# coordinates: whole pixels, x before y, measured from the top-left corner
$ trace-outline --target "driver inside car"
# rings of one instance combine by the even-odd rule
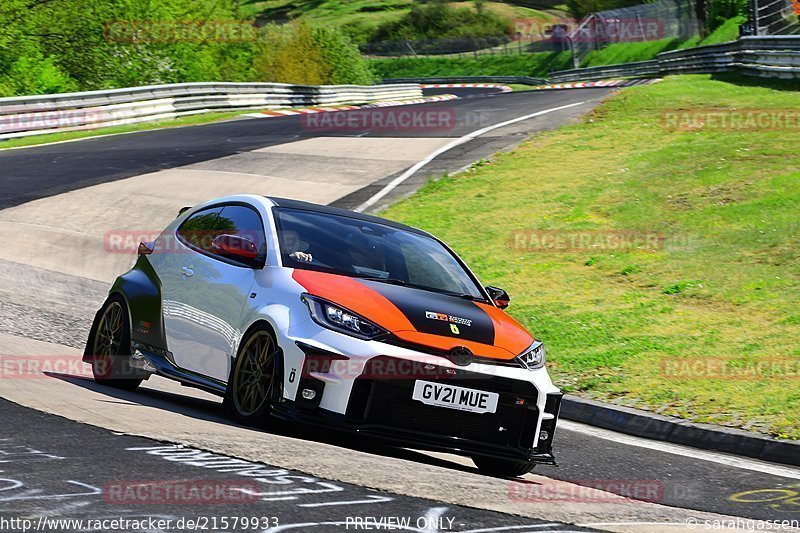
[[[294,230],[286,230],[282,232],[283,245],[285,250],[289,251],[289,257],[296,261],[307,262],[313,262],[313,257],[307,250],[309,246],[307,242],[300,240],[298,233]]]

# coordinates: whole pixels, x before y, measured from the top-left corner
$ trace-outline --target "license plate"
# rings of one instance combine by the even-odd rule
[[[435,406],[477,413],[492,413],[496,412],[499,397],[497,393],[490,392],[433,382],[419,380],[415,382],[412,398],[425,404]]]

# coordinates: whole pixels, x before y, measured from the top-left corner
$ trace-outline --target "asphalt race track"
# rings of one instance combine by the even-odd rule
[[[434,501],[375,492],[353,485],[331,482],[282,469],[141,438],[114,434],[106,430],[76,423],[0,400],[0,413],[7,424],[0,445],[3,462],[4,487],[0,488],[0,511],[6,516],[24,516],[34,521],[56,518],[61,524],[69,520],[76,531],[78,520],[102,520],[124,519],[131,520],[153,519],[171,522],[170,526],[156,528],[162,531],[190,530],[189,521],[209,527],[236,518],[256,521],[275,530],[324,530],[334,527],[356,526],[356,517],[366,520],[392,517],[403,531],[432,531],[436,527],[453,531],[592,531],[584,528],[470,508],[444,505]],[[137,487],[154,481],[172,483],[173,492],[144,490]],[[200,490],[208,485],[216,490],[204,494]]]
[[[122,392],[96,385],[79,359],[93,314],[102,302],[111,280],[131,264],[138,237],[160,230],[184,206],[225,194],[242,192],[286,196],[355,208],[426,155],[477,129],[541,111],[557,110],[489,132],[440,156],[384,197],[378,206],[412,192],[429,176],[456,171],[496,151],[511,148],[531,134],[574,120],[612,92],[606,89],[498,94],[492,91],[461,89],[460,99],[420,105],[352,111],[368,123],[371,115],[403,111],[440,117],[434,127],[403,130],[349,127],[331,130],[304,116],[239,119],[204,125],[118,135],[0,152],[0,228],[6,241],[0,249],[0,412],[4,424],[0,440],[0,510],[3,517],[122,518],[276,517],[271,530],[356,530],[347,519],[408,519],[414,531],[680,531],[688,521],[738,517],[766,520],[798,519],[800,507],[790,495],[800,484],[800,469],[634,438],[563,421],[554,443],[559,467],[540,467],[516,482],[479,476],[471,461],[452,455],[393,448],[346,435],[278,424],[262,431],[236,426],[223,418],[218,398],[154,377],[135,393]],[[155,480],[195,483],[253,482],[251,501],[202,505],[194,503],[109,501],[108,487]],[[212,453],[194,466],[178,455]],[[239,470],[210,467],[237,458]],[[177,531],[187,529],[174,525],[145,530]],[[239,475],[249,468],[258,470],[260,478]],[[768,489],[786,498],[759,497]]]

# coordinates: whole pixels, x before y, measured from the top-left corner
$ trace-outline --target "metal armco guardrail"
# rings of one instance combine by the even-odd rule
[[[342,104],[359,104],[388,99],[420,98],[423,94],[420,85],[415,83],[368,86],[341,85],[335,86],[310,86],[270,83],[186,83],[63,94],[0,98],[0,139],[37,135],[48,133],[80,130],[166,119],[212,111],[250,109],[264,109],[300,106],[324,106]]]
[[[586,81],[625,77],[642,77],[659,76],[661,72],[659,64],[657,60],[652,61],[634,62],[622,64],[592,67],[553,72],[549,80],[550,83],[557,83],[575,81]]]
[[[539,85],[547,82],[547,80],[539,78],[523,76],[462,76],[460,77],[434,77],[412,78],[398,78],[384,79],[383,83],[391,84],[410,83],[433,84],[470,83],[487,83],[510,84]]]
[[[617,77],[645,77],[672,74],[735,72],[753,76],[785,78],[800,78],[800,36],[752,36],[741,38],[735,41],[714,45],[691,48],[658,54],[657,59],[649,61],[576,69],[553,72],[549,80],[553,82],[585,81]]]

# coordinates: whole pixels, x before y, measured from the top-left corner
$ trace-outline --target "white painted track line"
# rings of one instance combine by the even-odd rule
[[[479,129],[459,138],[431,153],[424,159],[414,165],[394,179],[378,192],[355,209],[356,212],[362,212],[370,208],[397,187],[438,156],[458,146],[484,134],[502,127],[533,118],[557,111],[585,104],[586,102],[583,101],[543,110]]]

